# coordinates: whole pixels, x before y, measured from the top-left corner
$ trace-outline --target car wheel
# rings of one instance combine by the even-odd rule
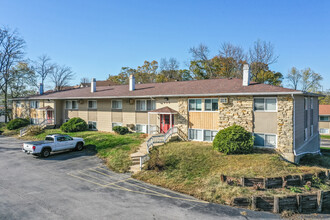
[[[46,158],[50,156],[50,154],[51,150],[48,148],[46,148],[42,150],[40,155],[42,156],[40,157]]]
[[[83,144],[81,143],[77,143],[76,148],[77,151],[79,151],[83,150]]]

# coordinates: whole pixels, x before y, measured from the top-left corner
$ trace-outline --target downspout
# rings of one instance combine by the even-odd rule
[[[293,94],[291,94],[291,95],[293,99],[293,145],[294,155],[296,155],[295,142],[295,99]]]

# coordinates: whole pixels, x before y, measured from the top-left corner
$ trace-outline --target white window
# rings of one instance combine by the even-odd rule
[[[208,130],[204,130],[204,141],[213,141],[217,133],[217,131]]]
[[[147,125],[137,124],[136,124],[135,128],[136,132],[143,133],[147,133]]]
[[[112,122],[112,128],[113,128],[117,126],[122,126],[122,123],[118,123],[114,122],[113,124]]]
[[[93,121],[88,121],[88,126],[90,130],[97,130],[97,122]]]
[[[78,109],[78,102],[77,101],[73,101],[69,100],[65,102],[65,108],[68,109]]]
[[[260,147],[266,147],[275,148],[276,146],[276,135],[272,134],[266,134],[254,133],[254,145]]]
[[[320,128],[320,133],[323,134],[329,134],[329,129],[325,128]]]
[[[189,139],[191,140],[195,140],[202,141],[203,139],[203,130],[197,129],[189,129]]]
[[[218,99],[205,99],[205,111],[217,111],[218,109]]]
[[[320,121],[330,121],[330,116],[320,116]]]
[[[39,108],[39,101],[30,101],[30,108],[34,108],[35,109]]]
[[[88,103],[88,108],[91,109],[96,109],[97,107],[97,101],[93,100],[89,100]]]
[[[201,111],[202,109],[202,100],[200,99],[189,99],[189,111]]]
[[[156,104],[155,100],[136,100],[136,111],[147,111],[154,110],[156,105]]]
[[[257,111],[268,111],[273,112],[277,110],[277,99],[275,98],[254,98],[254,110]]]
[[[78,102],[76,101],[72,101],[72,109],[78,109]]]
[[[189,138],[190,140],[203,141],[213,141],[218,131],[212,130],[194,129],[189,129]]]
[[[112,100],[112,109],[122,109],[122,100]]]

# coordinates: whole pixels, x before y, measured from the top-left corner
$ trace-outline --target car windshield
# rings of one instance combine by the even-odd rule
[[[45,141],[54,142],[54,138],[52,137],[47,137],[46,136]]]

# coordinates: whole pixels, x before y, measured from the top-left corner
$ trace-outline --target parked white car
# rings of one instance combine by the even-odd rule
[[[83,138],[80,138],[72,137],[68,135],[56,134],[52,134],[54,135],[48,135],[46,136],[44,141],[36,141],[23,143],[23,147],[22,151],[28,154],[39,155],[45,158],[49,156],[51,152],[76,149],[76,150],[81,151],[83,148],[85,143],[84,142]]]

